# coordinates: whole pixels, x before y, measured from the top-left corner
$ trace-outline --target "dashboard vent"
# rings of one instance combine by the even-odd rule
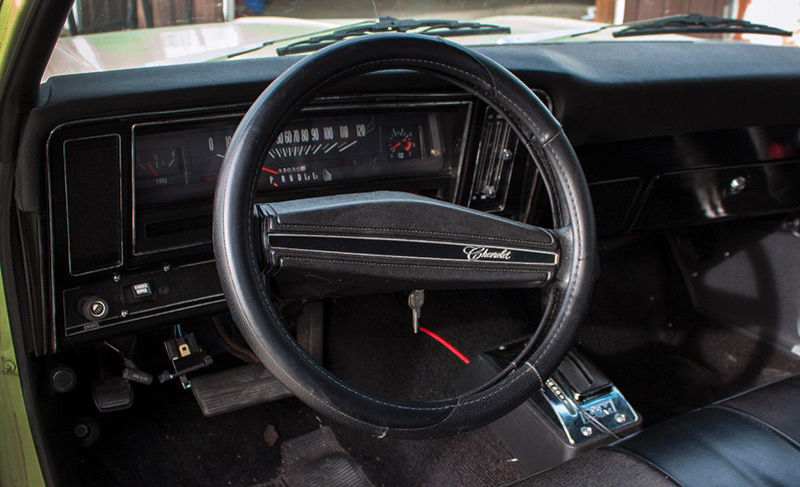
[[[470,199],[470,207],[485,211],[500,211],[504,210],[515,153],[518,143],[518,139],[505,119],[493,110],[489,110],[485,117],[477,153],[475,169]]]

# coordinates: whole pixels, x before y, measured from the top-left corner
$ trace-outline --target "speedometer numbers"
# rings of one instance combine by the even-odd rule
[[[306,118],[289,125],[278,133],[262,164],[260,185],[265,188],[281,188],[290,186],[342,181],[346,179],[377,177],[417,170],[428,161],[426,157],[426,141],[430,135],[427,131],[431,123],[431,117],[418,114],[376,114],[372,115],[354,115],[320,118]],[[433,164],[442,162],[431,159]]]
[[[387,141],[390,160],[405,160],[418,158],[420,157],[418,144],[416,143],[412,132],[404,128],[392,128],[388,134]]]
[[[333,180],[336,166],[351,164],[355,165],[371,141],[369,136],[373,133],[374,124],[371,120],[363,123],[332,119],[328,123],[312,122],[299,126],[290,126],[281,132],[268,152],[266,161],[262,167],[262,176],[266,176],[268,186],[277,187],[291,184]]]

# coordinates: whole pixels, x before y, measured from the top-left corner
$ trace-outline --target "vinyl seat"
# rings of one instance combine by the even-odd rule
[[[514,487],[576,487],[766,487],[800,486],[800,375],[795,375],[691,412],[665,422],[536,475],[513,482]]]

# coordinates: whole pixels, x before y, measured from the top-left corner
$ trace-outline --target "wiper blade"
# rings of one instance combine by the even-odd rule
[[[275,44],[291,41],[308,37],[310,35],[318,35],[339,30],[374,24],[373,20],[366,20],[344,26],[339,26],[321,31],[317,31],[310,33],[301,34],[277,39],[273,39],[237,47],[230,49],[224,49],[219,52],[215,51],[211,53],[211,57],[206,57],[203,61],[218,61],[232,59],[236,57],[256,51]]]
[[[793,32],[762,24],[756,24],[743,20],[706,16],[697,13],[660,18],[631,24],[625,29],[613,32],[613,38],[664,34],[711,33],[749,33],[784,36],[792,36]]]
[[[480,35],[507,34],[511,32],[510,28],[501,26],[471,22],[463,22],[452,20],[431,20],[399,19],[391,17],[382,17],[373,23],[340,29],[327,34],[316,36],[276,49],[277,55],[282,56],[317,51],[327,46],[347,38],[382,32],[406,32],[413,31],[418,34],[446,37]]]

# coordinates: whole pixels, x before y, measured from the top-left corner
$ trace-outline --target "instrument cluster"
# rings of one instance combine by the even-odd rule
[[[403,110],[398,112],[387,111],[336,115],[305,113],[280,131],[261,162],[260,191],[267,192],[289,187],[311,187],[354,180],[378,179],[389,177],[432,174],[449,171],[454,161],[443,156],[446,149],[442,134],[442,125],[453,112]],[[134,180],[137,205],[205,197],[213,194],[217,176],[239,121],[238,117],[219,120],[187,122],[172,124],[139,124],[134,127]]]

